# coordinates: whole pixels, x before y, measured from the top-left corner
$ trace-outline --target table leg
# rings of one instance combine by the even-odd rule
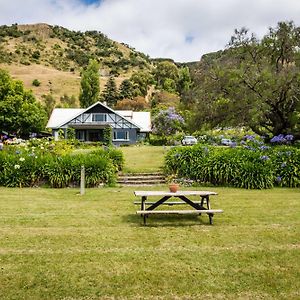
[[[213,223],[213,218],[214,214],[213,213],[209,213],[211,214],[208,214],[209,218],[209,222],[211,226]],[[206,196],[206,199],[207,209],[211,209],[209,198],[209,196]]]
[[[145,201],[146,203],[147,198],[146,196],[142,196],[141,203],[141,209],[143,212],[146,208]],[[147,215],[142,215],[140,216],[144,218],[143,219],[144,225],[146,225],[146,221]]]
[[[147,197],[146,196],[142,196],[141,203],[141,210],[145,210],[145,203],[147,199]]]

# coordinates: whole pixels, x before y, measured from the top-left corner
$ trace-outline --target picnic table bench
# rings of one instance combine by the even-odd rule
[[[149,215],[158,214],[195,214],[200,215],[204,213],[208,215],[210,224],[213,224],[213,217],[215,213],[221,213],[224,211],[220,209],[211,209],[209,196],[213,195],[217,195],[217,193],[208,191],[179,191],[175,192],[155,191],[135,191],[134,193],[136,197],[141,197],[141,201],[135,201],[134,204],[141,204],[141,209],[136,212],[138,214],[142,216],[144,221],[144,225],[146,225],[146,219]],[[183,204],[191,206],[194,210],[153,210],[161,205],[185,205]],[[148,197],[154,197],[152,196],[161,197],[158,201],[147,201]],[[200,196],[200,201],[194,201],[190,199],[190,196]],[[182,201],[167,201],[172,197],[178,198]]]

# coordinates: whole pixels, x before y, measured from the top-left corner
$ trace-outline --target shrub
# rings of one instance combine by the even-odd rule
[[[270,188],[276,185],[290,187],[295,187],[300,186],[300,151],[292,147],[280,147],[270,148],[261,146],[255,149],[248,146],[243,148],[206,147],[199,145],[191,147],[175,147],[168,152],[165,158],[165,170],[167,174],[177,174],[178,177],[189,179],[202,183],[208,183],[216,185],[229,186],[251,189],[259,189]]]
[[[35,79],[32,81],[32,85],[37,87],[40,86],[41,82],[37,79]]]
[[[122,169],[124,163],[124,159],[121,151],[111,148],[99,149],[88,154],[79,154],[75,155],[71,153],[68,143],[55,142],[44,139],[39,140],[33,138],[24,146],[17,148],[13,146],[6,147],[7,150],[0,152],[0,185],[11,187],[16,187],[35,186],[44,183],[52,187],[57,188],[79,185],[80,181],[81,166],[85,165],[86,183],[87,187],[97,186],[101,184],[106,184],[110,185],[115,183],[117,171]]]

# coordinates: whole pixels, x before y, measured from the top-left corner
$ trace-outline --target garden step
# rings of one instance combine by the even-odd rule
[[[123,174],[119,174],[118,178],[117,183],[123,185],[130,185],[134,186],[139,185],[155,185],[164,184],[166,183],[165,176],[161,173],[155,172],[153,173],[137,173]]]
[[[118,179],[121,180],[149,180],[147,179],[152,180],[165,180],[165,177],[163,176],[124,176],[120,177],[119,175]]]

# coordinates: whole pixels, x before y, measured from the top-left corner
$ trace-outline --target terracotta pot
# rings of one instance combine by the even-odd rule
[[[175,183],[171,183],[170,185],[169,183],[169,188],[170,192],[174,192],[173,193],[177,192],[179,188],[179,184]]]

